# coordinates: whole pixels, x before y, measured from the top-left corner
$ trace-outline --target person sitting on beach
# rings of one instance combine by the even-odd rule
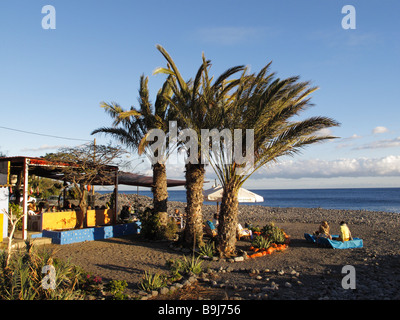
[[[183,229],[185,224],[185,215],[181,213],[179,209],[176,208],[174,211],[175,212],[171,215],[173,219],[177,222],[181,229]]]
[[[66,211],[71,211],[73,210],[72,205],[68,200],[65,202],[65,205],[63,209],[68,210]]]
[[[237,229],[237,235],[239,239],[243,237],[250,237],[248,238],[252,239],[252,231],[248,229],[241,227],[243,226],[239,223],[238,222]]]
[[[330,239],[332,239],[332,236],[330,234],[330,229],[329,225],[327,221],[322,221],[318,229],[314,234],[318,237],[324,237]]]
[[[346,222],[342,221],[340,223],[340,234],[338,238],[336,240],[344,242],[345,241],[353,240],[351,233],[348,227]]]
[[[37,215],[41,215],[42,213],[47,212],[48,207],[47,209],[45,202],[40,202],[38,205],[38,211],[36,213]]]
[[[214,214],[214,220],[213,218],[212,222],[216,228],[217,226],[218,228],[219,220],[219,216],[216,212],[216,214]]]
[[[41,216],[44,211],[45,204],[44,202],[40,202],[37,208],[36,205],[36,201],[34,198],[28,205],[28,229],[37,231],[41,229]]]
[[[181,214],[179,209],[175,209],[174,211],[173,218],[178,219],[183,215]]]
[[[205,224],[204,229],[205,233],[212,238],[217,236],[218,232],[217,228],[211,220],[207,220]]]
[[[37,201],[34,199],[32,200],[28,203],[28,215],[31,216],[35,216],[37,215],[36,211],[37,211],[35,202]]]
[[[122,208],[121,212],[120,213],[120,219],[123,221],[129,221],[131,217],[130,209],[129,206],[125,205]]]

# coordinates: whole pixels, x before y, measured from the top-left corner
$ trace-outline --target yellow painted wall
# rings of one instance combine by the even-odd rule
[[[114,212],[110,209],[98,209],[96,210],[88,210],[87,213],[87,226],[90,227],[104,225],[111,224],[112,222],[112,212]]]
[[[47,212],[42,214],[42,230],[55,230],[72,229],[75,227],[77,220],[75,211],[67,211],[65,212]],[[87,226],[90,227],[104,225],[112,224],[113,210],[109,209],[102,210],[87,210]]]
[[[55,230],[68,229],[72,229],[75,227],[76,223],[76,212],[74,211],[68,211],[64,212],[47,212],[42,214],[42,229],[45,230]]]
[[[0,242],[4,241],[3,240],[3,220],[4,214],[0,214]]]

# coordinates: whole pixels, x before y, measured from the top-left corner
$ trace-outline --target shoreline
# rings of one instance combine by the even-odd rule
[[[343,220],[351,224],[363,224],[371,226],[377,224],[384,224],[393,223],[400,224],[400,213],[381,211],[357,210],[335,209],[314,208],[292,207],[268,207],[255,204],[251,205],[247,205],[239,204],[239,211],[238,218],[240,223],[254,223],[260,221],[260,217],[264,220],[268,218],[277,222],[286,222],[319,223],[323,220],[330,220],[334,223],[338,223]],[[129,194],[118,194],[119,212],[123,205],[130,205],[137,208],[142,211],[146,206],[152,206],[152,198],[143,195]],[[203,219],[212,219],[217,209],[216,204],[203,204]],[[176,201],[168,201],[168,213],[173,213],[175,209],[179,209],[182,213],[185,210],[186,202]],[[96,194],[96,202],[103,206],[109,199],[109,194]]]
[[[400,214],[400,205],[391,200],[391,204],[382,205],[368,204],[369,205],[356,206],[353,202],[356,200],[361,201],[364,199],[353,198],[355,199],[350,198],[350,205],[346,207],[345,198],[339,198],[337,207],[331,203],[336,198],[326,198],[331,201],[324,206],[320,197],[325,197],[325,195],[317,195],[314,202],[309,199],[303,203],[303,201],[300,201],[300,206],[290,200],[289,203],[281,204],[287,202],[281,199],[282,195],[279,195],[279,198],[275,198],[277,194],[271,194],[272,199],[270,204],[252,203],[239,203],[239,205],[250,206],[256,206],[276,208],[298,208],[309,209],[342,210],[377,212],[384,212]],[[400,190],[400,188],[338,188],[335,190],[378,190]],[[186,196],[183,197],[181,193],[179,196],[172,195],[172,199],[168,198],[168,202],[181,202],[186,203]],[[136,191],[123,190],[119,191],[119,195],[124,197],[129,196],[127,197],[137,196]],[[326,189],[281,189],[285,192],[298,191],[314,191],[323,190],[328,191],[333,189],[328,188]],[[145,194],[139,192],[139,197],[148,197],[152,199],[151,191],[147,190]],[[107,191],[97,192],[101,196],[107,196],[111,193]],[[204,201],[202,205],[216,205],[216,202]],[[276,189],[267,189],[266,191],[276,192],[282,190]],[[183,190],[169,190],[173,192],[186,192]],[[377,200],[366,198],[365,201],[369,203],[371,200],[375,201]],[[288,199],[292,196],[298,197],[299,195],[294,195],[288,194]],[[253,192],[264,191],[263,189],[258,190],[254,189]],[[312,204],[317,202],[318,206]],[[263,195],[264,199],[268,195]]]

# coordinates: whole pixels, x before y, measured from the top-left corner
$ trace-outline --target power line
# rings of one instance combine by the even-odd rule
[[[49,137],[54,138],[67,140],[84,141],[91,141],[93,140],[83,139],[74,138],[64,137],[58,136],[45,134],[33,132],[27,131],[11,128],[0,126],[1,129],[3,129],[20,132],[23,133],[36,135]]]

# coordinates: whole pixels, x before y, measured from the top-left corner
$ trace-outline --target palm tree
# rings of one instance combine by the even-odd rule
[[[235,81],[227,82],[228,78],[237,72],[243,70],[244,66],[240,66],[229,69],[220,76],[213,84],[208,74],[208,70],[210,66],[210,61],[207,61],[203,55],[203,61],[193,81],[191,80],[185,82],[182,77],[172,58],[162,46],[158,45],[157,48],[163,55],[168,63],[168,68],[158,68],[153,73],[164,73],[174,77],[170,79],[170,85],[174,95],[166,98],[174,109],[177,116],[178,125],[181,130],[188,128],[194,130],[198,139],[197,146],[201,146],[201,129],[217,127],[221,123],[223,115],[217,106],[226,97],[226,93],[238,83]],[[200,245],[203,241],[203,220],[202,216],[203,194],[203,186],[205,174],[205,170],[204,165],[201,161],[201,148],[198,148],[197,153],[193,162],[189,160],[185,165],[186,190],[187,206],[186,208],[187,220],[184,232],[184,241],[188,246],[196,243]],[[190,152],[194,150],[186,150]]]
[[[313,117],[299,121],[292,121],[291,118],[310,106],[310,96],[317,88],[311,87],[309,82],[299,82],[299,77],[292,77],[285,79],[275,79],[275,74],[268,72],[271,62],[257,74],[248,75],[243,74],[235,91],[230,95],[224,108],[225,115],[219,129],[229,129],[234,137],[234,129],[251,130],[246,132],[247,137],[253,137],[252,147],[245,151],[246,141],[244,137],[235,142],[234,148],[240,147],[241,156],[253,160],[253,165],[232,161],[226,161],[226,157],[231,156],[230,151],[221,143],[221,153],[209,153],[209,160],[223,187],[223,195],[219,220],[218,235],[218,249],[221,255],[228,256],[235,254],[236,246],[236,231],[238,220],[238,191],[245,181],[257,170],[284,156],[292,156],[296,154],[304,147],[311,144],[335,138],[331,136],[324,136],[317,133],[321,129],[340,125],[335,121],[326,117]]]
[[[158,215],[162,225],[167,225],[167,197],[168,199],[166,168],[165,163],[173,146],[169,145],[157,155],[158,160],[154,162],[155,156],[151,151],[147,138],[152,129],[159,129],[164,132],[168,132],[169,118],[174,119],[175,117],[169,109],[167,100],[165,98],[172,94],[169,77],[165,82],[162,88],[159,91],[153,107],[149,99],[148,78],[142,75],[140,79],[139,100],[140,109],[131,106],[130,110],[124,110],[121,106],[116,103],[109,104],[102,101],[101,105],[110,116],[114,119],[112,127],[104,127],[94,130],[91,134],[102,133],[112,136],[130,148],[134,151],[138,151],[140,155],[144,154],[152,161],[153,179],[153,184],[152,188],[153,196],[154,214]]]

